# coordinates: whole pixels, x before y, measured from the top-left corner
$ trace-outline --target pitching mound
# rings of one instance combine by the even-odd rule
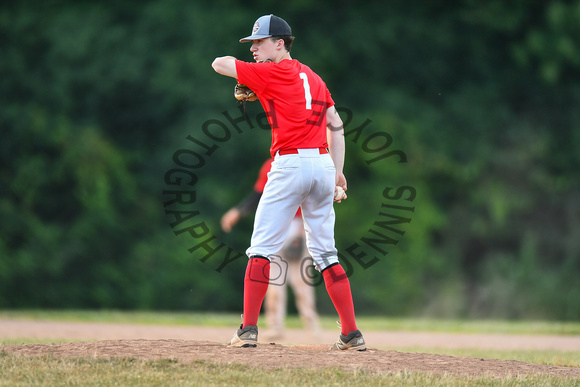
[[[224,344],[215,342],[172,339],[130,340],[108,340],[51,344],[7,345],[0,348],[4,351],[25,356],[53,355],[58,357],[133,358],[146,360],[171,359],[186,363],[198,360],[203,360],[220,363],[239,363],[263,369],[298,368],[330,368],[339,367],[349,370],[361,370],[384,373],[417,372],[475,377],[489,376],[502,377],[529,374],[542,374],[576,378],[580,378],[580,368],[571,368],[533,364],[517,361],[512,361],[418,353],[406,353],[394,351],[386,351],[369,348],[366,352],[340,351],[329,351],[328,346],[318,345],[303,346],[305,345],[288,346],[277,344],[262,344],[255,348],[227,348]]]

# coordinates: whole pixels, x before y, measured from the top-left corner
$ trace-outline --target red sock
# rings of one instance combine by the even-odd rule
[[[322,274],[325,281],[327,291],[339,315],[341,326],[341,332],[343,335],[347,335],[352,331],[357,330],[355,319],[354,307],[351,292],[350,283],[342,266],[338,264],[325,269]]]
[[[244,287],[243,323],[243,327],[250,325],[257,325],[257,323],[262,303],[269,285],[270,263],[268,259],[262,258],[250,258],[245,272]]]

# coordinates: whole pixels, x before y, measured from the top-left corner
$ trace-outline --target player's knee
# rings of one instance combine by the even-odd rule
[[[317,269],[321,272],[322,272],[328,268],[339,263],[338,258],[336,254],[332,254],[334,255],[324,256],[320,257],[314,260],[314,263]]]

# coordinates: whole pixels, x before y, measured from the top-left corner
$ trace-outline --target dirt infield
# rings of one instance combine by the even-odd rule
[[[299,330],[290,330],[285,338],[272,343],[261,339],[258,348],[242,349],[228,348],[223,344],[233,335],[233,329],[197,327],[152,326],[123,324],[73,323],[9,320],[0,320],[0,338],[31,338],[41,340],[92,340],[54,344],[0,345],[0,351],[28,356],[49,354],[61,357],[128,357],[148,360],[169,358],[184,362],[207,360],[220,363],[239,363],[262,368],[302,367],[306,368],[339,367],[351,370],[365,370],[374,372],[395,373],[402,371],[457,375],[473,377],[482,376],[502,377],[529,374],[547,374],[580,378],[580,368],[561,367],[533,364],[523,362],[431,354],[398,352],[391,348],[419,346],[437,348],[540,349],[578,350],[580,346],[580,336],[544,336],[445,334],[402,332],[364,332],[369,348],[366,352],[344,352],[327,350],[338,334],[333,331],[324,331],[315,338],[308,338]]]

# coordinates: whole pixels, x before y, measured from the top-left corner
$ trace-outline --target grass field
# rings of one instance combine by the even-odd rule
[[[341,385],[358,386],[472,386],[580,386],[580,381],[548,376],[529,376],[510,378],[472,378],[414,373],[379,374],[361,371],[355,372],[331,368],[320,370],[301,369],[289,370],[263,370],[234,364],[219,365],[206,361],[198,361],[188,364],[183,364],[170,360],[145,361],[128,358],[107,360],[87,358],[67,359],[59,359],[48,357],[26,358],[4,355],[0,351],[0,385],[9,386],[29,385],[48,386],[76,385],[87,386],[170,386],[228,385],[237,386],[337,386]]]
[[[292,370],[264,370],[236,364],[220,365],[207,360],[184,364],[170,359],[147,361],[134,358],[97,359],[89,358],[24,357],[10,354],[0,348],[0,386],[27,385],[150,385],[154,386],[167,385],[306,385],[455,386],[580,386],[580,380],[541,375],[500,378],[470,378],[417,373],[380,374],[361,371],[347,371],[336,368],[317,370],[302,369]],[[380,318],[360,316],[357,321],[368,330],[404,330],[443,332],[529,334],[540,335],[580,335],[580,323],[482,321],[464,321]],[[227,314],[195,313],[163,313],[103,311],[99,312],[81,311],[0,311],[0,319],[130,323],[134,324],[231,326],[239,323],[239,316]],[[394,349],[398,351],[432,353],[497,359],[516,360],[532,363],[571,367],[580,367],[580,351],[513,351],[408,347]],[[23,339],[16,340],[0,339],[1,345],[36,343],[40,341]],[[322,317],[322,325],[326,328],[334,328],[334,319]],[[288,320],[288,327],[300,327],[299,318],[291,316]]]

